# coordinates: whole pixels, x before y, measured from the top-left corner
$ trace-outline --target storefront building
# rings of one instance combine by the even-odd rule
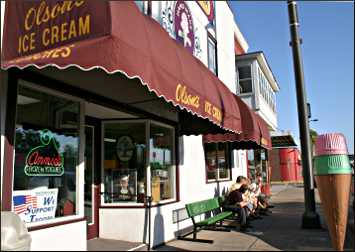
[[[237,89],[235,71],[235,42],[236,26],[233,15],[226,2],[203,1],[95,2],[77,1],[6,2],[0,93],[1,139],[1,207],[3,211],[14,211],[25,221],[31,235],[33,250],[86,250],[86,240],[97,237],[147,243],[150,237],[152,247],[174,239],[178,233],[191,226],[191,221],[186,217],[185,204],[224,194],[233,181],[244,172],[246,159],[236,142],[248,144],[241,132],[259,132],[250,144],[263,145],[263,123],[250,111],[251,124],[243,115],[241,101],[235,94]],[[203,141],[203,135],[230,134],[241,138],[235,141]],[[147,196],[152,196],[151,223],[149,227],[147,208]]]
[[[276,131],[277,127],[276,93],[280,90],[279,86],[264,53],[261,51],[248,53],[242,50],[240,44],[243,44],[243,40],[236,36],[235,40],[236,68],[236,84],[237,88],[236,93],[251,109],[257,113],[263,123],[261,125],[261,131],[270,138],[269,134]],[[270,151],[272,147],[270,141],[263,139],[264,148],[254,148],[246,152],[246,161],[247,159],[246,170],[247,175],[251,180],[256,180],[256,175],[261,173],[263,185],[262,191],[268,195],[270,195],[271,175],[273,167],[269,161]]]

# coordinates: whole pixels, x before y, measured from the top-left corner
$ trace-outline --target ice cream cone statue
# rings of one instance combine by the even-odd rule
[[[342,252],[343,249],[346,231],[348,212],[351,183],[351,176],[352,170],[350,166],[345,138],[342,134],[333,133],[331,134],[318,135],[315,146],[314,173],[321,201],[332,243],[334,249]]]

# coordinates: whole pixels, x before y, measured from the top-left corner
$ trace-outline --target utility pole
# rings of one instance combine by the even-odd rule
[[[296,86],[298,115],[301,146],[304,186],[304,193],[305,211],[302,217],[302,228],[309,229],[316,229],[321,228],[319,216],[316,211],[314,190],[311,155],[310,140],[308,117],[308,112],[306,94],[304,83],[304,77],[300,46],[301,42],[298,32],[299,23],[297,13],[297,6],[295,1],[289,0],[287,1],[288,7],[289,21],[291,37],[291,41],[290,46],[292,47]]]

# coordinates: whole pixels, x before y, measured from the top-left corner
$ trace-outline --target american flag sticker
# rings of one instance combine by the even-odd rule
[[[14,212],[18,214],[20,214],[26,212],[28,207],[31,206],[33,207],[31,208],[37,208],[37,196],[27,195],[21,195],[17,196],[14,196],[13,199]]]

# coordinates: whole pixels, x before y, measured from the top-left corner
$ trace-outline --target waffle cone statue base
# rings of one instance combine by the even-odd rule
[[[344,244],[346,231],[348,213],[349,201],[350,190],[351,184],[351,174],[334,174],[330,175],[325,175],[315,176],[316,182],[322,204],[323,211],[324,211],[328,228],[331,238],[332,244],[334,249],[339,251],[343,251]]]

